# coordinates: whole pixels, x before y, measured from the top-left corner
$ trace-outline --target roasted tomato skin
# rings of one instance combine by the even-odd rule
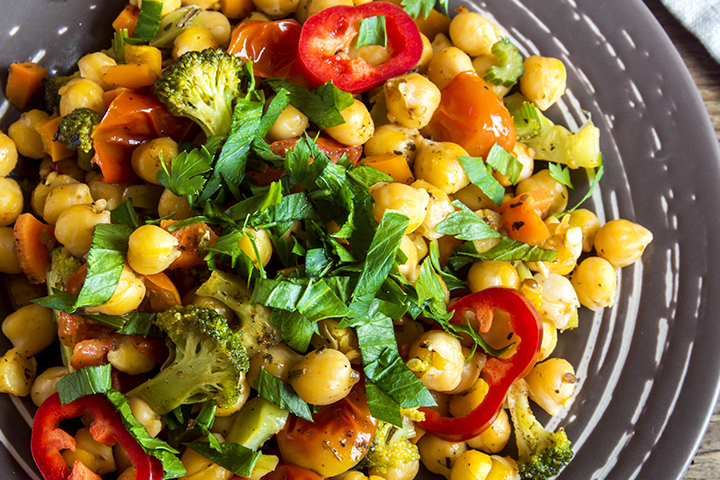
[[[252,61],[254,74],[260,77],[267,78],[277,77],[287,79],[299,72],[296,66],[297,48],[301,30],[300,24],[294,20],[280,20],[271,22],[251,21],[242,22],[234,29],[228,52],[246,61]]]
[[[353,389],[348,396],[333,404],[322,407],[313,417],[314,423],[291,414],[284,428],[276,437],[283,461],[302,466],[316,472],[326,478],[340,474],[356,465],[367,453],[377,427],[377,420],[370,415],[363,384],[359,383]]]
[[[456,143],[462,147],[472,156],[485,158],[496,142],[511,153],[516,143],[516,133],[512,118],[502,101],[492,90],[475,72],[467,71],[459,73],[441,92],[441,101],[429,124],[422,133],[436,141]]]
[[[325,480],[321,476],[311,470],[292,464],[280,464],[274,471],[267,474],[262,477],[261,480]]]

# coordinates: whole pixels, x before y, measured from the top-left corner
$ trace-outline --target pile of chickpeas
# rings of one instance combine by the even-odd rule
[[[461,9],[452,21],[434,11],[420,31],[435,33],[431,39],[423,33],[423,54],[416,68],[355,99],[353,104],[341,112],[346,122],[321,132],[344,145],[365,147],[361,165],[402,156],[412,173],[405,181],[383,182],[370,188],[377,222],[388,208],[407,214],[409,223],[400,247],[408,260],[399,269],[409,282],[417,280],[419,265],[428,254],[429,242],[437,239],[444,259],[458,243],[435,229],[455,209],[450,202],[461,201],[498,231],[504,226],[496,205],[468,178],[457,157],[469,154],[458,144],[429,140],[422,134],[441,101],[441,91],[459,72],[474,71],[482,78],[487,68],[498,63],[490,47],[504,36],[501,28],[480,14]],[[176,196],[157,182],[156,173],[178,155],[178,144],[170,138],[154,138],[134,148],[130,164],[141,180],[126,184],[105,183],[97,170],[85,171],[73,157],[53,163],[34,125],[50,117],[41,110],[29,110],[0,137],[0,270],[11,282],[28,287],[12,289],[19,309],[4,320],[1,328],[13,345],[0,362],[0,391],[22,396],[30,394],[37,405],[54,392],[57,381],[69,372],[68,367],[51,367],[36,376],[34,356],[55,342],[58,333],[51,309],[28,303],[34,291],[25,280],[13,247],[13,224],[22,211],[30,211],[54,228],[55,238],[68,253],[82,261],[90,249],[95,226],[111,223],[110,211],[128,199],[145,215],[180,220],[194,216],[185,198]],[[577,309],[582,305],[592,310],[613,305],[618,269],[638,261],[653,236],[646,228],[626,220],[614,220],[602,225],[591,210],[578,209],[569,214],[545,218],[551,237],[538,246],[559,252],[554,261],[529,263],[480,260],[470,266],[466,280],[472,293],[493,286],[511,287],[525,293],[543,318],[543,344],[539,362],[526,377],[531,399],[552,416],[572,403],[576,378],[572,365],[564,359],[550,358],[560,331],[578,326]],[[345,397],[360,378],[361,358],[353,330],[339,328],[336,320],[323,320],[312,342],[313,350],[304,357],[280,341],[260,351],[253,351],[241,398],[233,408],[220,410],[214,431],[221,439],[247,400],[261,368],[291,384],[301,398],[314,405],[328,405]],[[481,376],[486,357],[480,353],[470,356],[470,345],[420,320],[396,319],[397,342],[410,368],[435,397],[441,415],[464,417],[480,403],[488,388]],[[228,47],[234,23],[247,20],[266,21],[293,16],[301,22],[329,5],[354,5],[351,0],[163,0],[163,16],[191,3],[202,7],[205,25],[186,28],[175,40],[171,52],[164,53],[164,67],[187,51]],[[416,429],[414,439],[426,468],[451,480],[474,478],[480,480],[519,479],[514,459],[499,455],[509,440],[511,429],[507,412],[503,409],[489,430],[466,442],[448,442]],[[179,255],[178,240],[165,229],[151,224],[139,226],[130,237],[127,259],[115,295],[105,304],[86,310],[119,316],[137,309],[148,295],[144,278],[166,271]],[[103,80],[103,68],[116,64],[105,52],[96,52],[84,56],[77,62],[79,76],[60,89],[60,116],[83,107],[105,113],[104,93],[111,88]],[[565,68],[559,59],[534,56],[526,58],[519,90],[542,111],[561,98],[565,88]],[[524,167],[514,188],[502,174],[495,177],[507,188],[506,198],[546,187],[554,197],[549,213],[561,213],[567,208],[568,190],[545,170],[535,171],[534,150],[518,140],[512,153]],[[96,474],[127,470],[127,461],[100,444],[84,429],[76,434],[78,454],[67,453],[68,462],[83,455]],[[116,369],[131,374],[146,373],[157,365],[123,339],[107,356]],[[267,135],[268,142],[298,138],[311,127],[307,117],[289,105]],[[238,245],[256,265],[268,266],[274,253],[268,232],[249,228]],[[21,188],[11,175],[19,155],[37,163],[41,181],[33,187],[26,207]],[[181,458],[194,478],[229,479],[234,475],[190,450]],[[154,437],[163,429],[163,418],[137,398],[129,398],[133,412]],[[183,295],[183,302],[212,308],[229,319],[236,318],[232,308],[214,297],[198,295],[194,289]],[[370,479],[410,480],[419,472],[418,460],[385,472],[371,470]],[[486,339],[495,349],[508,346],[508,320],[499,315]],[[387,49],[371,45],[348,52],[376,65],[388,58]],[[316,468],[320,474],[346,480],[368,479],[361,471],[331,472]],[[478,252],[490,250],[499,239],[475,241]],[[285,236],[289,239],[303,227],[296,221]],[[502,98],[510,89],[492,85],[493,91]]]

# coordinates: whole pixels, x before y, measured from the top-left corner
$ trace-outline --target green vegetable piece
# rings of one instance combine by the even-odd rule
[[[204,27],[205,23],[201,8],[195,5],[181,8],[163,17],[155,35],[149,43],[152,46],[160,48],[171,48],[176,37],[185,29],[194,26]]]
[[[485,72],[485,80],[495,85],[502,85],[506,87],[511,87],[516,84],[519,77],[524,74],[523,65],[523,59],[517,48],[512,44],[508,38],[503,38],[491,46],[491,52],[498,60],[498,65],[488,68]]]
[[[50,114],[58,113],[59,111],[60,96],[58,92],[61,87],[67,84],[70,80],[81,77],[79,72],[75,72],[73,75],[67,76],[57,76],[48,78],[44,82],[44,96],[45,110]]]
[[[520,92],[504,97],[504,104],[513,118],[515,128],[518,140],[526,140],[531,138],[554,125],[541,111],[530,102]]]
[[[139,15],[133,34],[132,38],[144,42],[152,40],[156,33],[160,24],[163,7],[164,5],[162,1],[152,0],[144,0],[141,6]]]
[[[270,322],[270,312],[268,308],[262,305],[253,306],[250,301],[251,297],[245,282],[234,275],[215,270],[207,281],[198,288],[197,294],[203,296],[210,296],[226,304],[233,310],[240,320],[240,326],[237,331],[243,335],[241,341],[250,357],[270,346],[276,344],[281,341],[278,331]]]
[[[410,442],[407,438],[415,436],[415,432],[411,422],[405,417],[403,417],[403,427],[399,428],[389,423],[379,421],[377,429],[368,453],[364,461],[369,467],[374,468],[381,473],[386,473],[388,469],[392,469],[397,468],[407,463],[420,459],[419,452],[417,446]]]
[[[600,130],[589,121],[576,133],[571,132],[563,126],[557,125],[551,127],[529,140],[528,145],[535,150],[535,160],[545,160],[566,165],[571,169],[584,168],[594,168],[600,165],[601,161],[599,140]]]
[[[261,397],[255,397],[246,403],[235,417],[225,438],[227,442],[237,443],[253,450],[260,448],[264,443],[282,430],[290,413]]]
[[[355,47],[360,48],[366,46],[371,46],[375,45],[379,46],[386,47],[387,43],[386,22],[384,14],[363,19],[360,24]]]
[[[82,152],[88,155],[93,149],[93,142],[92,135],[95,128],[100,122],[102,115],[88,108],[83,107],[75,110],[69,114],[63,117],[58,127],[54,140],[62,142],[68,150]]]

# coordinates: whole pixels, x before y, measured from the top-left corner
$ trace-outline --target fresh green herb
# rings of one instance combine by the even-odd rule
[[[563,167],[562,165],[554,163],[550,163],[548,165],[551,178],[571,189],[574,188],[572,184],[570,174],[570,170],[567,166]]]
[[[125,63],[125,46],[128,42],[129,38],[129,33],[127,29],[122,29],[114,33],[113,43],[113,54],[115,60],[117,64]]]
[[[195,441],[182,444],[193,450],[229,471],[244,477],[250,477],[255,464],[262,454],[236,443],[220,443],[219,447],[221,451],[219,452],[208,442]]]
[[[386,47],[387,45],[386,20],[384,15],[365,18],[361,21],[359,28],[355,47],[359,48],[367,46],[377,46]]]
[[[172,48],[175,39],[184,29],[194,26],[205,27],[203,9],[196,5],[191,6],[180,8],[163,17],[158,28],[157,32],[154,37],[149,43],[152,46],[160,48]]]
[[[110,401],[116,408],[128,430],[138,442],[146,453],[155,457],[161,461],[165,474],[165,478],[177,478],[186,475],[187,471],[178,457],[179,451],[173,448],[167,443],[160,439],[151,437],[143,425],[135,418],[129,405],[127,397],[117,390],[111,389],[104,393]]]
[[[132,198],[131,197],[111,211],[111,218],[114,222],[128,226],[134,230],[138,228],[139,224],[138,216],[133,206]]]
[[[493,171],[492,167],[484,162],[481,157],[457,156],[460,162],[469,178],[472,183],[480,188],[495,204],[500,205],[502,201],[505,191],[504,187],[493,177]]]
[[[163,6],[163,2],[152,0],[144,0],[141,5],[139,15],[133,34],[132,38],[145,42],[148,42],[152,40],[157,32],[161,21]]]
[[[67,313],[71,313],[75,311],[75,305],[77,302],[77,296],[51,286],[53,294],[32,300],[32,303],[63,312]]]
[[[57,389],[61,404],[66,405],[79,398],[98,393],[105,393],[111,389],[111,364],[85,367],[75,371],[66,376],[57,382]]]
[[[160,184],[171,191],[174,195],[181,196],[189,195],[194,196],[199,195],[202,191],[207,179],[206,174],[212,170],[213,156],[205,147],[181,152],[172,160],[172,165],[170,169],[165,161],[160,162],[161,170],[157,172],[156,177]]]
[[[126,225],[108,224],[100,224],[95,227],[91,248],[88,254],[87,261],[88,268],[86,277],[74,308],[102,305],[110,299],[114,293],[124,266],[128,247],[128,239],[133,230]]]
[[[524,166],[510,153],[502,147],[496,142],[491,149],[486,158],[486,163],[502,174],[507,176],[511,184],[516,184]]]
[[[306,402],[302,400],[290,385],[268,373],[263,366],[260,370],[258,377],[253,387],[258,391],[258,395],[270,402],[296,415],[309,421],[312,421],[312,415],[310,407]]]
[[[603,176],[604,172],[604,167],[601,162],[600,165],[595,174],[587,193],[585,195],[575,206],[563,212],[563,215],[571,213],[574,211],[588,199],[592,196],[595,188]]]
[[[557,255],[557,251],[542,248],[517,241],[507,237],[502,237],[499,243],[489,250],[482,253],[478,253],[472,242],[467,242],[455,249],[454,253],[458,255],[471,257],[477,259],[504,261],[508,262],[517,261],[533,262],[542,261],[552,261]]]
[[[523,59],[517,48],[512,44],[508,38],[504,38],[492,45],[491,50],[492,54],[498,59],[498,65],[488,68],[485,72],[485,79],[494,85],[502,85],[506,87],[511,87],[516,84],[519,77],[523,75]]]
[[[370,166],[358,166],[347,171],[347,176],[356,182],[364,188],[367,189],[380,182],[393,182],[394,178]]]
[[[402,0],[401,4],[409,15],[414,18],[418,17],[422,14],[425,19],[429,16],[432,10],[436,5],[437,2],[442,6],[446,14],[448,13],[448,0]]]
[[[340,112],[354,103],[351,93],[340,91],[330,81],[312,90],[309,90],[281,79],[270,79],[263,82],[277,92],[283,89],[289,93],[289,102],[304,114],[321,129],[327,128],[345,123]]]
[[[471,241],[492,238],[501,238],[502,235],[485,222],[481,217],[471,210],[459,200],[455,200],[450,204],[460,210],[451,213],[436,227],[436,231],[441,234],[455,236],[457,239]]]
[[[280,330],[280,334],[286,344],[291,348],[299,352],[304,353],[308,350],[312,336],[318,333],[317,324],[310,321],[297,311],[290,311],[277,308],[272,310],[270,317],[270,322]]]

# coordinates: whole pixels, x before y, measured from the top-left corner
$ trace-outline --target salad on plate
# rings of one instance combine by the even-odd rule
[[[576,395],[574,366],[553,354],[561,332],[579,327],[578,310],[613,307],[618,269],[638,261],[653,235],[643,226],[621,218],[604,223],[582,205],[603,176],[599,132],[590,119],[574,132],[544,115],[565,93],[566,71],[560,59],[533,55],[524,58],[505,30],[487,17],[463,7],[447,16],[446,5],[425,1],[275,0],[132,0],[112,22],[113,40],[106,50],[84,54],[69,75],[52,75],[38,62],[10,64],[5,96],[23,114],[0,137],[0,265],[17,309],[3,320],[2,330],[13,346],[0,361],[0,390],[36,403],[30,450],[43,479],[279,479],[410,480],[423,468],[450,480],[547,479],[556,476],[573,457],[571,440],[563,429],[547,430],[532,410],[557,415],[570,407]],[[39,182],[19,183],[13,174],[20,158],[37,166]],[[569,192],[577,187],[586,197],[570,205]],[[517,450],[506,449],[513,435]]]

